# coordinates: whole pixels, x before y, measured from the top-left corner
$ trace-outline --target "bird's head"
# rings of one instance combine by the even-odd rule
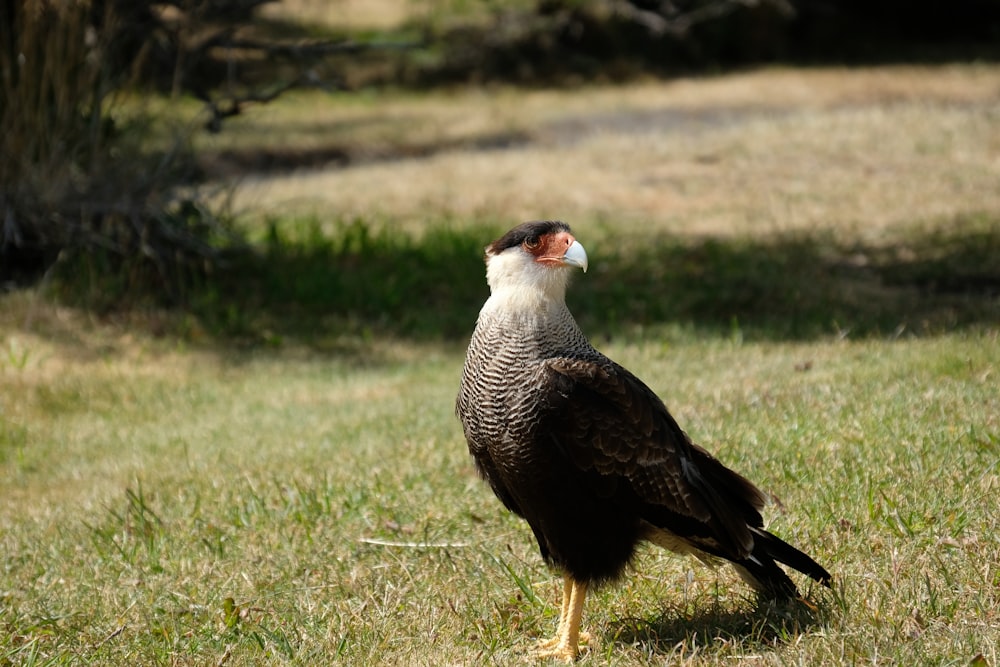
[[[560,298],[564,296],[569,273],[566,269],[579,268],[586,272],[588,265],[588,258],[582,245],[576,240],[567,224],[557,221],[536,221],[524,223],[512,229],[486,248],[487,278],[492,293],[511,288],[524,292],[533,292]]]

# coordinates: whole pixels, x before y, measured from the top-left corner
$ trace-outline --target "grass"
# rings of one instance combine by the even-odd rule
[[[213,146],[222,153],[240,145],[239,163],[253,165],[281,146],[280,163],[337,167],[274,174],[262,168],[247,176],[232,198],[237,209],[256,216],[281,215],[386,218],[408,229],[422,229],[428,219],[448,218],[473,227],[481,220],[559,217],[579,226],[600,222],[637,233],[651,231],[679,235],[755,235],[828,229],[845,238],[875,239],[899,226],[994,211],[999,207],[995,154],[1000,142],[996,92],[1000,87],[1000,67],[985,65],[941,68],[913,67],[810,70],[768,69],[710,78],[556,91],[468,90],[432,96],[403,93],[345,99],[335,96],[304,95],[256,116],[236,119]]]
[[[591,271],[575,280],[570,305],[602,349],[641,375],[666,401],[688,433],[779,499],[767,510],[770,527],[826,564],[839,583],[831,593],[800,582],[816,608],[758,608],[735,575],[645,549],[622,585],[598,591],[588,600],[585,623],[596,639],[582,665],[1000,664],[1000,551],[994,497],[1000,488],[998,248],[995,67],[748,73],[712,79],[570,92],[499,92],[493,117],[490,97],[464,92],[418,98],[400,94],[316,112],[321,143],[347,141],[336,116],[376,112],[370,136],[390,148],[381,157],[290,179],[259,175],[235,196],[257,197],[263,212],[245,223],[258,257],[193,289],[189,311],[80,311],[39,290],[0,296],[0,665],[521,664],[532,643],[555,629],[559,581],[540,562],[527,527],[506,513],[474,474],[452,409],[466,337],[485,294],[480,248],[511,221],[551,215],[569,219],[591,256]],[[235,148],[277,141],[251,122]],[[525,140],[501,149],[479,140],[509,130]],[[294,104],[287,113],[297,137],[309,114]],[[336,215],[304,205],[334,196]],[[470,115],[462,131],[433,120],[461,117]],[[420,158],[405,157],[406,145],[428,147]]]
[[[838,240],[832,232],[778,234],[761,237],[683,238],[664,233],[641,233],[612,226],[579,231],[596,269],[578,281],[570,296],[586,329],[599,338],[661,336],[678,327],[722,337],[737,335],[752,340],[791,340],[830,336],[932,334],[967,327],[992,326],[1000,322],[1000,280],[996,260],[1000,253],[1000,220],[988,213],[926,223],[928,227],[877,242]],[[255,255],[236,260],[228,271],[191,288],[191,310],[156,328],[198,341],[220,337],[242,345],[309,346],[319,351],[364,352],[374,338],[423,341],[463,341],[487,293],[481,256],[484,241],[499,236],[503,223],[483,219],[478,230],[453,220],[429,221],[422,235],[410,234],[387,221],[295,219],[273,220]],[[112,293],[80,277],[71,284],[59,283],[64,300],[97,293],[99,303]]]
[[[375,29],[386,30],[396,28],[419,19],[453,20],[457,17],[473,17],[487,15],[490,8],[488,3],[463,0],[340,0],[333,2],[322,0],[287,0],[265,9],[265,15],[280,20],[297,22],[312,26],[320,26],[339,29]]]
[[[11,339],[3,370],[2,466],[6,499],[0,515],[5,560],[0,597],[0,655],[6,664],[302,664],[326,661],[426,664],[518,661],[532,639],[554,627],[557,580],[540,565],[526,527],[504,513],[472,471],[451,408],[462,352],[452,345],[389,346],[378,359],[348,361],[337,355],[207,354],[123,336],[84,361],[46,339],[23,334]],[[835,595],[808,588],[820,611],[755,610],[737,577],[646,550],[624,585],[598,592],[588,603],[587,625],[599,638],[588,663],[643,664],[673,655],[691,664],[725,664],[740,658],[768,664],[888,661],[895,664],[967,662],[980,652],[994,665],[999,637],[997,516],[987,501],[1000,485],[1000,431],[995,362],[999,342],[995,331],[920,339],[792,343],[741,343],[716,337],[610,344],[607,351],[642,374],[663,394],[692,435],[782,499],[769,513],[770,525],[827,564],[839,580]]]

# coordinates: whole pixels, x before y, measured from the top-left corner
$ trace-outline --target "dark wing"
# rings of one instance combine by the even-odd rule
[[[707,551],[730,558],[745,558],[755,546],[752,528],[764,525],[760,512],[766,500],[761,492],[749,481],[721,464],[705,450],[692,443],[669,413],[661,400],[638,378],[612,361],[553,358],[543,364],[541,380],[551,388],[546,406],[548,435],[578,469],[596,474],[605,495],[610,486],[617,501],[632,504],[642,519],[706,547]]]

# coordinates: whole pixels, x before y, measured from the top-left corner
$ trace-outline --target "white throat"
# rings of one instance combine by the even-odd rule
[[[487,300],[483,310],[498,308],[503,308],[512,314],[517,313],[538,315],[555,307],[565,309],[565,295],[571,271],[569,268],[547,266],[537,263],[520,252],[516,251],[503,253],[489,257],[487,264],[487,279],[491,292],[491,297]]]

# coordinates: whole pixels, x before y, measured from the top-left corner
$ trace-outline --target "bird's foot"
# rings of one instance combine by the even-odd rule
[[[558,646],[560,642],[560,638],[558,636],[547,640],[539,640],[536,645],[536,650],[551,650]],[[580,644],[589,644],[591,637],[590,633],[581,631],[579,634],[578,640]]]
[[[577,659],[579,652],[578,647],[557,644],[551,647],[544,647],[540,644],[533,652],[533,656],[537,659],[542,660],[553,659],[562,661],[568,663],[572,663]]]
[[[542,640],[537,643],[533,652],[534,657],[541,659],[555,659],[570,663],[574,662],[579,656],[580,652],[580,644],[587,645],[591,639],[590,633],[580,631],[577,644],[572,643],[563,638],[558,636],[548,640]]]

